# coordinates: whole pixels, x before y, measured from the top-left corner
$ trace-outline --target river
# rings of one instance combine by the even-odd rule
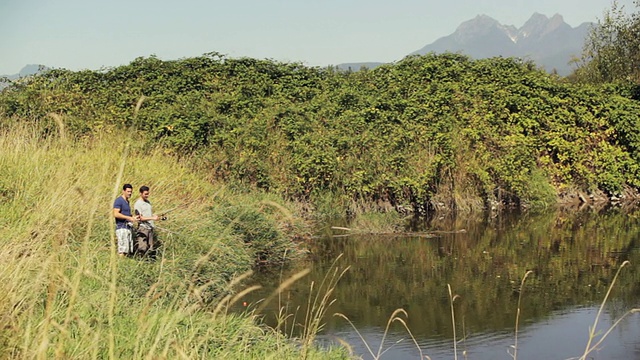
[[[536,214],[524,213],[485,214],[474,216],[439,217],[412,224],[411,231],[398,235],[355,234],[326,225],[310,244],[310,260],[293,268],[258,274],[251,280],[265,287],[243,299],[246,311],[259,311],[266,323],[291,336],[300,336],[305,324],[309,324],[307,309],[319,309],[320,299],[332,289],[328,300],[334,300],[321,317],[323,326],[316,339],[323,344],[347,343],[354,354],[365,359],[455,359],[511,359],[514,351],[517,324],[517,359],[565,359],[581,356],[584,352],[594,320],[616,273],[626,260],[630,263],[623,267],[598,320],[594,345],[612,324],[629,310],[640,307],[640,211],[613,208],[606,210],[554,210]],[[588,358],[597,359],[640,359],[640,314],[634,313],[625,317]],[[311,272],[266,302],[277,286],[305,268]],[[394,311],[400,320],[387,325]],[[350,225],[338,221],[341,228]],[[521,289],[522,279],[530,271]],[[452,297],[455,326],[452,320]]]

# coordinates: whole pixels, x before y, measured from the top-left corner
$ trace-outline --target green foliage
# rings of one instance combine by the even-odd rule
[[[55,124],[47,114],[59,114],[72,135],[89,137],[123,128],[138,132],[147,146],[161,145],[166,153],[197,159],[194,163],[218,179],[260,188],[291,198],[316,202],[334,198],[340,206],[350,207],[355,203],[386,202],[425,210],[444,206],[457,209],[468,209],[500,202],[523,206],[552,204],[556,194],[567,188],[615,193],[626,187],[637,187],[640,135],[638,102],[632,100],[640,91],[631,85],[597,86],[569,83],[536,69],[533,63],[507,58],[475,60],[456,54],[414,56],[367,71],[346,72],[250,58],[230,59],[213,53],[199,57],[165,62],[154,57],[137,59],[128,65],[100,71],[72,72],[58,69],[7,88],[0,94],[0,111],[6,118],[46,122],[51,125],[45,133],[55,133]]]

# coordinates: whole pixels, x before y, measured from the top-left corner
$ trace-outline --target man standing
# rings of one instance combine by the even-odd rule
[[[113,210],[116,226],[116,236],[118,244],[118,254],[121,256],[125,256],[133,252],[132,232],[132,224],[138,220],[132,216],[129,200],[132,194],[132,184],[124,184],[123,188],[122,195],[114,201]]]
[[[151,204],[149,200],[150,190],[148,186],[141,186],[139,190],[140,192],[140,198],[135,201],[134,208],[136,213],[139,217],[140,222],[138,228],[136,238],[137,252],[143,255],[147,253],[152,256],[153,256],[157,246],[154,231],[155,225],[154,221],[158,221],[161,217],[153,214]]]

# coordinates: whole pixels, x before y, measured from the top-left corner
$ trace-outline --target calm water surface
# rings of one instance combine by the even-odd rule
[[[331,298],[335,300],[323,318],[324,326],[318,337],[321,342],[333,343],[338,339],[348,342],[357,356],[370,359],[381,349],[381,359],[414,359],[427,356],[433,359],[454,359],[452,315],[448,284],[456,297],[454,305],[458,359],[512,359],[508,352],[513,345],[520,284],[525,273],[531,269],[522,293],[517,355],[519,359],[564,359],[581,356],[598,309],[617,270],[626,259],[632,263],[622,270],[598,324],[602,334],[627,310],[640,307],[640,212],[615,209],[606,211],[552,211],[536,215],[529,214],[431,219],[419,224],[413,230],[421,234],[430,233],[436,237],[410,235],[396,236],[353,235],[334,237],[346,233],[327,226],[311,245],[311,261],[302,265],[312,271],[307,276],[267,303],[263,302],[282,281],[303,268],[288,269],[256,276],[253,280],[265,288],[245,299],[248,310],[260,308],[266,323],[294,336],[299,335],[310,302],[326,293],[326,286],[321,286],[333,273],[348,268],[335,287]],[[633,314],[625,318],[590,357],[596,359],[640,359],[640,314]],[[382,341],[390,316],[399,308],[408,315],[400,314],[416,341],[399,322],[393,322]],[[291,315],[278,325],[275,314],[282,311]],[[333,314],[342,313],[348,320]]]

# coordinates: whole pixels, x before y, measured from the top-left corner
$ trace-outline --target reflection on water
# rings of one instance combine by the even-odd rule
[[[346,315],[376,354],[390,315],[400,307],[409,314],[404,319],[423,353],[434,359],[453,358],[453,329],[447,284],[458,297],[454,302],[458,355],[473,359],[511,358],[507,351],[513,343],[520,283],[527,270],[534,271],[527,279],[522,296],[518,353],[520,359],[562,359],[581,355],[588,339],[588,330],[611,281],[622,262],[628,259],[632,264],[623,270],[615,286],[600,325],[603,330],[629,309],[640,307],[640,251],[639,247],[640,223],[637,213],[612,210],[604,213],[583,212],[576,214],[557,212],[481,218],[434,219],[417,225],[416,231],[434,233],[438,237],[410,236],[380,236],[366,235],[335,237],[329,226],[311,246],[312,260],[306,265],[312,272],[268,304],[263,312],[267,324],[277,326],[273,315],[284,306],[291,315],[279,329],[289,334],[297,334],[309,301],[316,293],[310,291],[312,281],[316,290],[336,258],[343,254],[337,262],[338,268],[350,267],[332,294],[336,300],[327,313],[321,338],[329,340],[338,337],[352,345],[355,353],[366,358],[372,358],[356,331],[345,319],[332,315],[337,312]],[[640,318],[635,314],[627,318],[593,356],[604,359],[640,359]],[[387,350],[382,359],[418,358],[420,353],[405,329],[397,321],[390,328],[382,348]],[[297,269],[285,269],[280,273],[259,275],[253,280],[265,286],[265,291],[246,299],[250,308]]]
[[[547,319],[524,326],[519,330],[518,347],[518,359],[566,359],[581,356],[584,351],[588,337],[588,328],[592,325],[598,309],[594,307],[551,313]],[[509,352],[514,342],[513,332],[488,332],[481,334],[475,334],[458,341],[458,357],[477,360],[511,359]],[[631,317],[610,335],[600,350],[592,353],[590,359],[624,360],[640,359],[640,322],[638,317]],[[382,348],[384,354],[381,359],[420,359],[420,353],[414,343],[403,333],[393,333],[388,335]],[[454,359],[452,342],[423,338],[418,341],[423,356],[428,356],[432,359]],[[335,331],[331,336],[341,338],[353,346],[355,353],[361,355],[363,359],[374,359],[355,332],[345,329]],[[382,339],[383,329],[375,328],[364,328],[359,330],[376,355]],[[605,330],[615,322],[610,313],[606,313],[601,319],[601,330]],[[328,336],[322,340],[331,341],[332,337]]]

